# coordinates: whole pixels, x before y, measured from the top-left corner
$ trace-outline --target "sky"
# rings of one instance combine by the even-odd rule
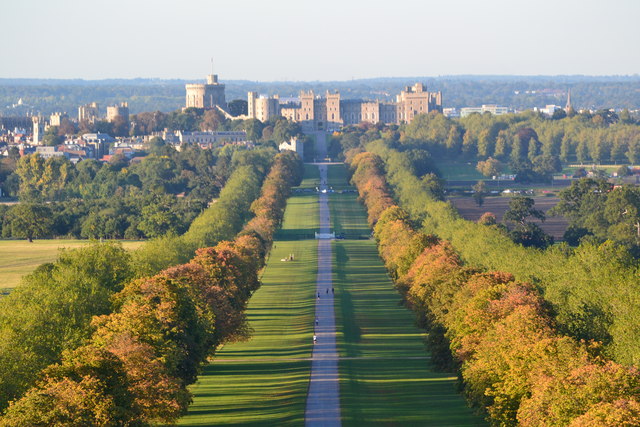
[[[640,0],[240,0],[0,0],[0,78],[69,78],[94,79],[117,78],[203,79],[213,68],[222,81],[241,79],[257,81],[327,81],[365,78],[458,75],[551,75],[572,74],[595,75],[628,75],[640,73]]]

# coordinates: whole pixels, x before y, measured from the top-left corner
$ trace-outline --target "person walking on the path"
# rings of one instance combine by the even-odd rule
[[[320,293],[318,291],[317,295],[317,299],[321,298],[320,297]]]
[[[317,337],[314,333],[313,338],[313,342],[315,345],[317,341]]]
[[[318,317],[316,317],[315,322],[317,326],[319,323]]]
[[[331,291],[332,289],[332,294],[334,294],[334,289],[332,286]]]
[[[327,287],[326,292],[328,295],[329,290]]]

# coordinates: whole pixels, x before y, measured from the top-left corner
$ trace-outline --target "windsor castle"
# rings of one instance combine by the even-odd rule
[[[376,100],[341,99],[339,92],[327,92],[324,97],[317,95],[312,91],[301,91],[298,99],[289,99],[283,103],[277,95],[272,97],[259,96],[256,92],[248,92],[248,113],[246,118],[253,118],[264,122],[275,116],[282,116],[292,121],[300,123],[304,131],[334,131],[346,125],[358,124],[363,122],[375,124],[379,123],[392,124],[410,123],[416,115],[433,111],[442,111],[442,92],[428,92],[422,83],[417,83],[412,86],[405,87],[397,97],[395,103]],[[205,108],[205,109],[218,108],[225,113],[226,107],[224,85],[218,82],[217,75],[209,75],[206,84],[186,84],[186,107]]]

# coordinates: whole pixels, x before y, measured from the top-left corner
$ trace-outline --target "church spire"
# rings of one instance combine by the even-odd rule
[[[567,94],[567,100],[565,108],[565,111],[567,111],[573,108],[571,102],[571,90],[569,87]]]

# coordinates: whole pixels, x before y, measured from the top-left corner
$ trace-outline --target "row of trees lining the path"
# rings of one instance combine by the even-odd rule
[[[517,279],[510,273],[490,270],[464,261],[452,243],[416,229],[410,213],[393,204],[390,188],[385,179],[382,158],[366,152],[351,157],[352,182],[357,186],[364,204],[375,213],[368,218],[373,223],[381,257],[409,307],[415,310],[419,324],[427,330],[434,361],[444,368],[458,368],[463,379],[465,394],[474,405],[486,409],[488,418],[494,425],[635,425],[640,423],[640,371],[634,366],[628,367],[608,359],[601,343],[590,340],[579,340],[565,335],[559,330],[552,306],[543,296],[538,286]]]
[[[640,349],[637,345],[640,335],[640,287],[637,281],[639,271],[638,264],[626,247],[610,241],[601,242],[588,239],[575,249],[565,244],[554,245],[543,251],[514,243],[499,226],[465,221],[450,204],[437,199],[431,185],[416,176],[410,153],[397,150],[382,139],[367,144],[368,150],[379,155],[383,161],[387,179],[398,202],[422,231],[450,241],[465,262],[492,271],[505,271],[514,275],[517,280],[533,283],[541,289],[546,299],[552,303],[559,329],[565,334],[581,339],[592,339],[603,343],[605,353],[617,362],[625,364],[640,364]],[[346,155],[352,159],[353,153]]]
[[[206,217],[181,237],[168,237],[147,243],[139,253],[128,254],[116,244],[97,244],[88,248],[63,252],[56,263],[44,265],[24,279],[24,284],[0,302],[0,328],[3,338],[0,349],[0,402],[3,407],[35,385],[22,401],[17,400],[2,421],[8,425],[62,422],[66,419],[93,417],[95,424],[113,424],[122,410],[136,422],[148,422],[151,418],[170,421],[182,413],[188,400],[185,386],[192,382],[199,363],[222,343],[245,337],[248,333],[244,320],[244,309],[247,300],[258,284],[253,278],[261,266],[274,232],[280,224],[289,188],[301,178],[301,162],[294,153],[283,153],[276,156],[262,186],[261,196],[257,198],[262,178],[249,166],[237,168],[222,192],[219,201],[202,214]],[[145,378],[173,391],[168,394],[158,388],[158,407],[174,408],[165,413],[134,406],[139,404],[121,400],[152,386],[143,384],[137,392],[132,387],[124,395],[115,395]],[[110,420],[102,422],[99,406],[94,409],[91,400],[97,398],[95,392],[106,398]],[[195,258],[189,255],[200,242],[214,247],[199,250]],[[77,411],[71,418],[64,418],[65,406]],[[248,220],[235,241],[218,243],[235,235]],[[158,260],[157,256],[170,249],[172,255]],[[134,331],[139,335],[133,338],[122,336]],[[243,212],[242,220],[234,217]]]

